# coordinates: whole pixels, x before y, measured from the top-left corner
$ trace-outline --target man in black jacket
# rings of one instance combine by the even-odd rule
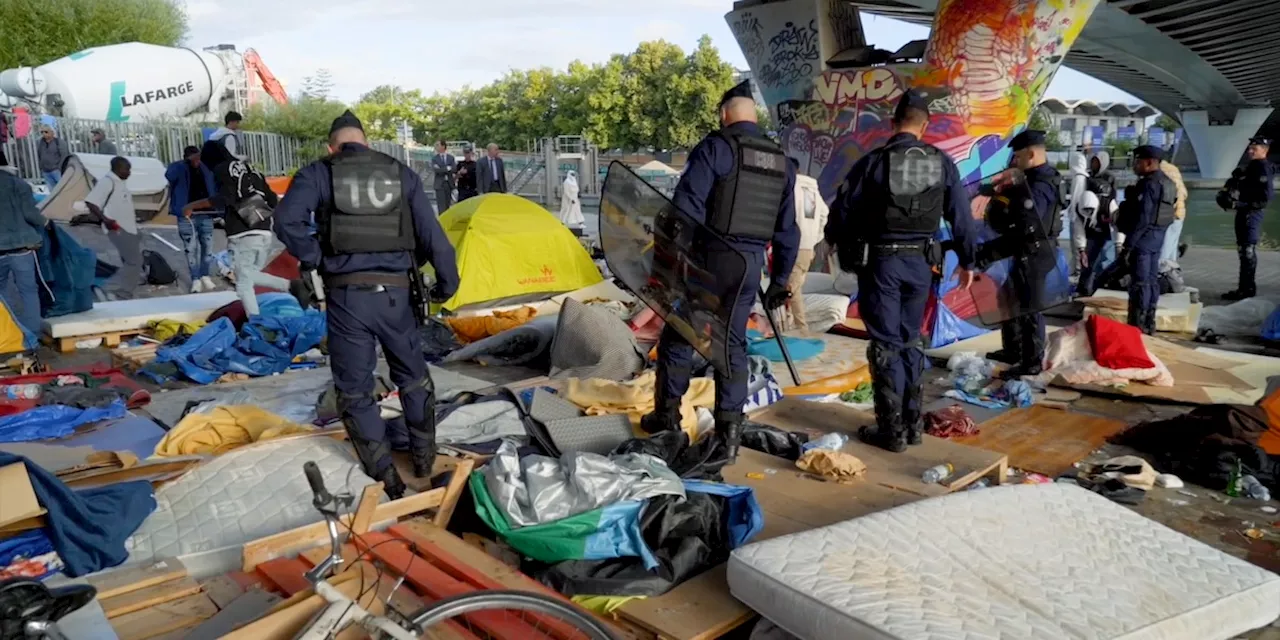
[[[262,272],[272,258],[271,249],[273,243],[272,212],[279,198],[268,186],[264,176],[244,161],[236,159],[221,142],[211,141],[205,143],[201,151],[201,162],[213,169],[218,192],[206,200],[193,202],[185,206],[182,214],[187,217],[194,211],[210,208],[222,211],[237,294],[248,317],[257,316],[260,310],[255,293],[255,285],[288,292],[290,283],[287,279]]]

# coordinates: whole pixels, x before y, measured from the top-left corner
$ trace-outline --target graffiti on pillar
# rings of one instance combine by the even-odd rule
[[[745,57],[753,67],[754,61],[759,59],[764,55],[766,50],[765,41],[760,20],[749,11],[745,11],[729,19],[729,25],[731,30],[743,51]]]
[[[801,163],[801,169],[817,179],[825,197],[830,199],[856,160],[883,143],[891,133],[893,108],[904,90],[911,87],[927,96],[932,115],[925,139],[953,156],[966,182],[989,176],[1008,164],[1007,141],[1024,127],[1031,109],[1038,101],[1099,0],[940,0],[934,27],[924,61],[853,70],[828,71],[817,74],[809,84],[807,95],[793,95],[773,103],[777,107],[784,149]]]
[[[842,1],[833,1],[828,4],[827,14],[828,24],[834,37],[835,50],[828,53],[828,58],[832,55],[853,47],[865,44],[859,15],[857,10],[852,4]]]
[[[788,22],[777,32],[768,39],[768,60],[759,73],[760,82],[769,85],[789,85],[808,79],[821,67],[819,37],[816,20],[810,20],[806,25]]]

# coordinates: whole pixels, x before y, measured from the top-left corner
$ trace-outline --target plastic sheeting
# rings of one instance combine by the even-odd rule
[[[573,452],[566,454],[559,460],[539,455],[519,457],[515,443],[508,441],[502,444],[497,454],[482,471],[488,493],[512,526],[519,527],[551,522],[622,501],[641,500],[660,495],[684,495],[684,488],[680,480],[661,459],[645,454],[625,454],[607,458],[593,453]]]
[[[472,360],[485,365],[496,366],[507,365],[511,366],[524,365],[534,362],[546,355],[555,336],[558,322],[558,315],[547,315],[538,317],[523,325],[467,345],[445,356],[443,362],[460,362]]]
[[[226,373],[241,373],[253,376],[267,376],[285,371],[295,357],[319,345],[326,333],[325,315],[313,310],[296,317],[256,317],[246,324],[238,336],[232,322],[227,318],[221,318],[207,325],[181,345],[161,347],[157,351],[156,364],[172,362],[186,378],[201,384],[210,384]]]
[[[1202,329],[1210,329],[1219,334],[1225,335],[1250,336],[1265,335],[1265,331],[1273,320],[1279,320],[1274,312],[1277,308],[1277,301],[1261,298],[1251,298],[1226,305],[1207,306],[1202,309],[1198,327]]]
[[[97,421],[121,418],[127,413],[124,402],[117,399],[106,407],[82,409],[63,405],[50,405],[36,407],[8,417],[0,418],[0,442],[21,442],[61,438],[72,434],[79,426]]]
[[[44,240],[38,252],[40,274],[47,286],[39,289],[43,317],[51,318],[90,310],[93,306],[92,288],[95,278],[97,257],[94,251],[84,247],[68,232],[59,225],[52,225],[52,233],[46,228],[43,232]]]

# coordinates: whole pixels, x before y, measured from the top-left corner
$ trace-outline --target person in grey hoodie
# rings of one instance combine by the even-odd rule
[[[229,111],[224,118],[224,126],[214,131],[209,140],[222,143],[225,148],[236,160],[248,160],[247,153],[240,130],[242,115],[235,111]]]
[[[67,144],[64,140],[57,136],[53,128],[47,125],[42,125],[40,129],[41,139],[36,143],[38,167],[48,187],[52,190],[60,180],[63,162],[70,154]]]
[[[30,185],[17,174],[16,168],[10,166],[0,148],[0,290],[7,289],[11,275],[16,281],[18,309],[11,308],[18,322],[29,331],[38,335],[41,330],[41,314],[36,251],[43,242],[42,229],[49,223],[37,209]]]
[[[98,127],[91,130],[92,140],[90,147],[94,153],[102,155],[116,156],[118,153],[115,143],[108,139],[104,131]]]

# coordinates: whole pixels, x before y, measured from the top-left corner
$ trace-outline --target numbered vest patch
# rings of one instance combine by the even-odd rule
[[[402,185],[398,166],[381,163],[343,162],[335,164],[333,178],[334,202],[339,212],[350,215],[382,215],[398,208],[402,198]]]

